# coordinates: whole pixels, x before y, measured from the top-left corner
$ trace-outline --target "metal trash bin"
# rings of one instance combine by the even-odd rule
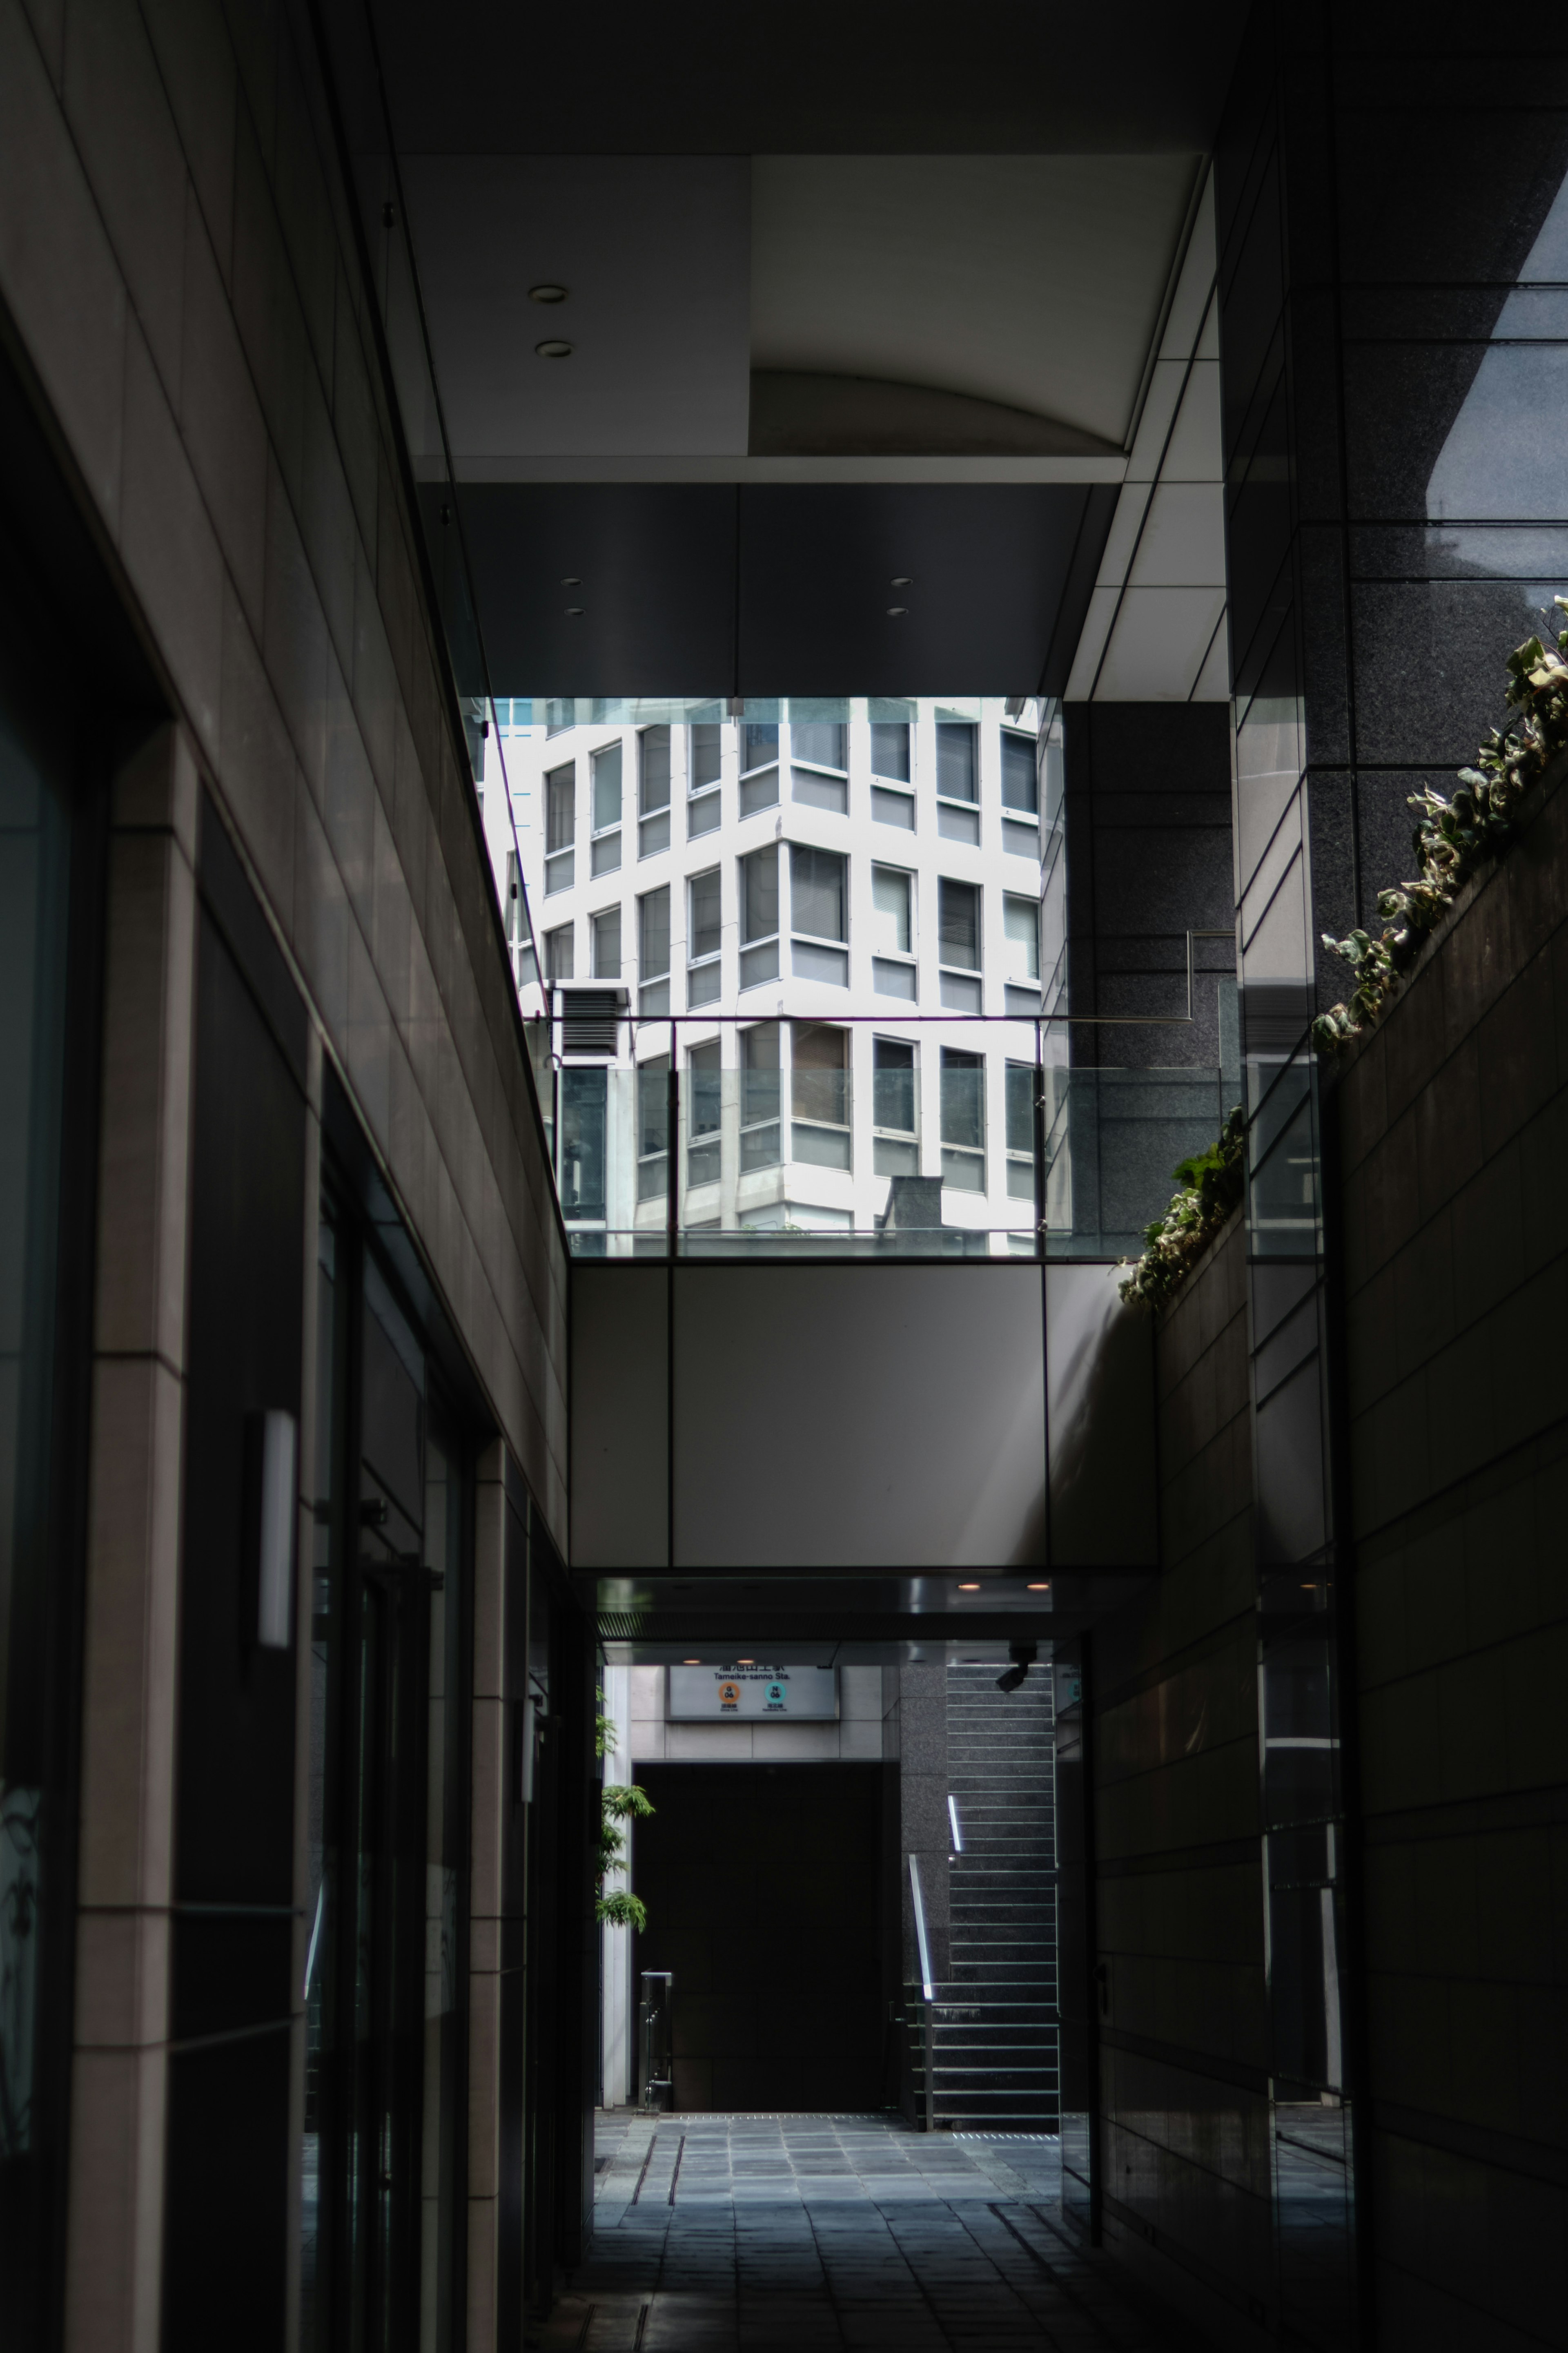
[[[647,2112],[665,2113],[673,2107],[671,2031],[672,1972],[646,1971],[641,1974],[641,1999],[639,2004],[639,2071],[642,2107]]]

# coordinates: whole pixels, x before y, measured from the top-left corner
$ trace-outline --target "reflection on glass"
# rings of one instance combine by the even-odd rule
[[[47,2303],[40,2222],[48,2191],[34,2112],[44,1968],[60,1969],[61,1955],[42,1950],[53,1821],[47,1640],[52,1615],[53,1366],[65,1047],[68,818],[8,723],[0,718],[0,2234],[8,2327],[29,2344]]]

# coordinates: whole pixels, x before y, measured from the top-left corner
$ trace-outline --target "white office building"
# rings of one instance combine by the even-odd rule
[[[1036,1248],[1036,1057],[1061,963],[1059,749],[1033,701],[849,698],[724,703],[522,702],[498,704],[484,777],[487,833],[512,924],[525,1012],[542,1005],[513,886],[520,859],[543,990],[555,1016],[556,1146],[563,1207],[585,1252],[662,1248],[672,1223],[668,1155],[672,1110],[683,1154],[674,1220],[689,1235],[792,1230],[816,1235],[940,1224],[968,1235],[953,1246],[1001,1253]]]

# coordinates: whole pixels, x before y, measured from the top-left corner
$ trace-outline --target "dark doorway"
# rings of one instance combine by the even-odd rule
[[[637,1772],[657,1811],[636,1828],[635,1888],[648,1908],[648,1928],[637,1941],[635,1968],[673,1971],[674,2100],[679,2110],[863,2112],[885,2105],[886,2005],[883,1997],[881,1868],[883,1765],[828,1764],[642,1765]]]

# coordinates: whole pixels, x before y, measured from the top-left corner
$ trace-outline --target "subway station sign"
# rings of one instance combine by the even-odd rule
[[[783,1719],[836,1720],[837,1714],[837,1670],[808,1666],[749,1664],[722,1667],[671,1667],[668,1672],[668,1715],[670,1720]]]

